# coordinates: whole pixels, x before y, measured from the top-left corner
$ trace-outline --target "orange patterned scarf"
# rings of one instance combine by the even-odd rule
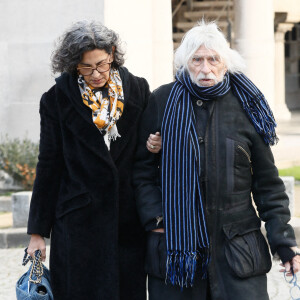
[[[124,95],[122,85],[122,81],[118,70],[114,69],[111,69],[109,78],[103,90],[95,89],[86,83],[82,75],[79,76],[78,81],[79,86],[82,98],[84,104],[92,109],[92,115],[93,121],[96,126],[104,137],[105,142],[109,150],[110,148],[110,142],[120,136],[117,129],[116,123],[121,116],[123,112],[124,106]]]

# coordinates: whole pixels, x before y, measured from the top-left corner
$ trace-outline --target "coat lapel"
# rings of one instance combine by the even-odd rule
[[[125,104],[125,108],[121,117],[117,123],[117,125],[118,131],[121,137],[116,139],[116,140],[111,143],[110,152],[112,157],[115,162],[124,150],[126,146],[130,140],[130,137],[135,134],[137,123],[138,125],[137,120],[139,119],[139,115],[141,112],[141,108],[137,106],[133,103],[129,101]]]
[[[60,92],[65,94],[66,103],[62,111],[62,118],[64,123],[75,136],[88,148],[92,151],[98,156],[104,159],[111,167],[112,160],[103,138],[99,131],[94,124],[92,120],[92,113],[91,109],[84,104],[82,100],[80,92],[78,87],[76,78],[70,76],[64,73],[57,81],[58,89],[59,87]]]
[[[122,115],[117,124],[118,131],[121,137],[112,142],[110,149],[110,153],[114,161],[116,162],[120,155],[125,149],[129,142],[131,137],[136,134],[138,122],[142,108],[136,104],[136,98],[141,97],[140,93],[133,93],[140,90],[137,88],[133,89],[131,85],[133,80],[130,80],[130,76],[128,70],[122,67],[120,69],[120,74],[122,81],[125,102],[124,105],[124,110]]]

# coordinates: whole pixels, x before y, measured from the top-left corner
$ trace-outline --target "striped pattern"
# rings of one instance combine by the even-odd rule
[[[274,144],[278,140],[275,131],[276,124],[272,113],[263,95],[244,74],[225,74],[223,81],[211,87],[200,87],[192,83],[189,76],[183,71],[180,75],[176,73],[176,80],[170,93],[163,118],[162,129],[162,195],[167,247],[167,268],[166,281],[174,285],[184,286],[188,287],[193,285],[197,259],[201,261],[202,266],[201,273],[205,278],[209,260],[209,241],[201,193],[200,176],[201,172],[200,157],[200,149],[195,128],[195,117],[191,100],[191,95],[205,101],[211,100],[226,94],[231,88],[240,101],[247,115],[252,122],[256,130],[263,138],[266,144]]]
[[[185,286],[192,286],[194,278],[197,257],[202,259],[204,274],[208,263],[208,253],[209,241],[206,226],[203,206],[200,189],[200,174],[201,170],[200,161],[200,149],[195,128],[195,118],[189,92],[181,82],[177,80],[173,87],[168,100],[163,120],[162,129],[163,148],[162,155],[162,185],[163,189],[162,194],[168,256],[166,280],[174,285]]]
[[[244,109],[247,115],[252,122],[257,132],[263,137],[264,141],[267,145],[275,145],[278,141],[275,129],[277,125],[275,119],[271,110],[264,96],[261,92],[248,77],[241,73],[239,74],[230,74],[230,81],[233,92],[241,102]]]

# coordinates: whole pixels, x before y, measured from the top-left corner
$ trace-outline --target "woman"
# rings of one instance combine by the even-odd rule
[[[146,299],[144,264],[144,233],[137,216],[131,181],[132,165],[136,146],[137,130],[141,115],[148,102],[149,86],[145,79],[136,77],[123,67],[124,60],[118,35],[97,22],[77,22],[61,38],[52,58],[53,71],[62,73],[52,88],[42,96],[40,106],[41,124],[40,151],[28,222],[28,232],[31,236],[28,252],[32,257],[35,250],[40,249],[44,260],[46,255],[44,237],[49,238],[51,232],[50,268],[54,299],[99,299],[104,300],[125,299]],[[157,132],[149,138],[147,148],[153,152],[160,151],[160,138]]]

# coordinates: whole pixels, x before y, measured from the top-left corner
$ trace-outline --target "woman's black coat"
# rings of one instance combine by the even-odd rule
[[[296,246],[293,229],[287,224],[290,219],[289,203],[282,180],[279,178],[270,147],[266,145],[246,115],[239,100],[230,92],[225,95],[211,100],[207,105],[208,115],[205,134],[199,137],[200,148],[204,156],[201,160],[201,168],[205,171],[200,175],[205,199],[205,212],[210,244],[210,251],[211,259],[208,272],[208,278],[212,300],[227,300],[238,299],[249,300],[258,299],[263,300],[268,299],[265,273],[269,271],[271,264],[269,252],[266,242],[260,231],[261,219],[266,222],[267,236],[271,251],[274,255],[278,246]],[[166,105],[173,83],[163,86],[152,93],[142,119],[134,175],[134,183],[136,187],[136,200],[141,221],[147,230],[155,229],[157,216],[163,216],[162,207],[161,182],[159,168],[161,163],[159,154],[148,153],[143,146],[150,132],[160,131]],[[153,233],[148,238],[147,265],[150,275],[165,278],[165,261],[160,261],[166,258],[166,247],[161,244],[163,239],[157,239]],[[257,208],[257,213],[253,206],[251,193]],[[200,294],[197,299],[203,299]],[[196,120],[196,124],[202,120]]]
[[[144,234],[137,215],[132,184],[132,168],[137,138],[137,130],[142,113],[148,102],[149,88],[145,79],[135,77],[124,68],[120,68],[125,100],[125,104],[123,114],[117,123],[118,130],[121,137],[112,142],[110,152],[106,146],[103,137],[92,121],[92,110],[83,103],[75,77],[64,74],[56,80],[56,85],[43,95],[40,104],[41,127],[39,159],[30,210],[28,229],[29,234],[35,233],[45,237],[51,236],[50,267],[53,291],[55,300],[65,299],[138,300],[146,299],[144,265],[144,251],[145,241]]]

